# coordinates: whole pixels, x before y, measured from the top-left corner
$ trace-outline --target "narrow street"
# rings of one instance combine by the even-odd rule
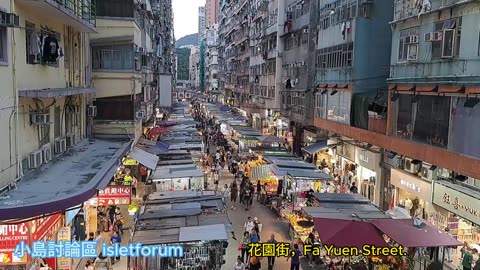
[[[239,240],[240,242],[244,230],[243,226],[249,216],[253,218],[257,216],[259,220],[263,225],[260,235],[261,242],[267,241],[273,233],[277,241],[280,242],[292,243],[288,234],[288,228],[289,224],[285,221],[279,218],[269,207],[261,205],[256,202],[256,195],[252,207],[247,212],[237,201],[237,206],[235,210],[232,210],[230,200],[227,201],[228,214],[235,230],[236,240],[229,238],[229,245],[227,250],[226,261],[225,265],[221,268],[224,270],[232,270],[237,258],[241,254],[238,250]],[[226,169],[223,170],[219,183],[219,191],[226,184],[230,185],[233,180],[232,174]],[[286,262],[286,258],[276,258],[274,269],[285,270],[290,268],[290,262]],[[268,269],[267,257],[261,260],[262,265],[261,269]],[[302,262],[301,269],[306,270],[312,269],[303,259]],[[209,189],[214,189],[213,180],[209,179]],[[215,153],[217,147],[213,146],[210,146],[210,153]]]

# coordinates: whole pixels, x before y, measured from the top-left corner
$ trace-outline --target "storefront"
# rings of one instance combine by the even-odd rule
[[[438,227],[443,228],[448,228],[451,234],[456,237],[460,241],[478,245],[480,242],[480,208],[478,207],[480,204],[479,193],[460,186],[455,184],[443,181],[438,181],[434,183],[433,204],[434,204],[446,210],[443,221],[445,222]]]
[[[336,151],[338,164],[340,168],[344,173],[346,176],[348,172],[352,172],[356,171],[355,158],[356,160],[356,147],[353,145],[346,143],[341,143],[336,147]]]
[[[109,231],[108,222],[105,227],[103,220],[109,217],[107,210],[108,206],[113,205],[119,206],[122,205],[130,205],[131,201],[132,191],[130,186],[124,186],[116,185],[114,186],[108,186],[104,189],[99,191],[98,196],[89,200],[89,201],[85,203],[84,216],[84,227],[86,232],[96,232],[97,230],[104,231]],[[81,224],[82,220],[75,220],[74,231],[82,230]],[[82,217],[82,215],[77,215],[77,219]],[[77,233],[75,233],[75,234],[78,239]]]
[[[371,151],[361,148],[357,147],[356,152],[356,162],[357,166],[356,170],[357,176],[357,186],[359,189],[359,193],[367,198],[371,201],[376,205],[379,205],[382,200],[380,194],[382,189],[381,182],[379,178],[382,174],[381,173],[381,168],[379,164],[381,159],[380,153],[375,152]]]
[[[395,187],[393,191],[394,199],[394,205],[406,209],[410,216],[426,219],[430,222],[435,223],[434,220],[438,218],[438,210],[432,204],[432,184],[420,178],[414,176],[408,173],[398,169],[391,169],[391,185]]]

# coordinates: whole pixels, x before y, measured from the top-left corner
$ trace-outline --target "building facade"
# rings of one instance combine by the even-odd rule
[[[220,6],[220,0],[207,0],[205,6],[206,23],[206,27],[208,27],[213,26],[213,25],[218,23]]]
[[[205,58],[204,56],[205,62],[205,74],[206,92],[213,92],[218,93],[218,51],[217,47],[218,43],[218,24],[213,24],[207,28],[206,33],[206,43]]]
[[[198,9],[198,46],[200,46],[202,41],[205,39],[206,27],[206,11],[205,6],[200,6]]]
[[[191,48],[189,60],[189,68],[190,80],[194,82],[194,87],[196,88],[200,86],[199,76],[198,74],[200,55],[200,50],[198,46],[195,46]]]

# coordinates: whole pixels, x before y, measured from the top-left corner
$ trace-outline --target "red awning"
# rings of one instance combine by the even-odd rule
[[[350,220],[335,219],[319,218],[315,218],[314,221],[316,230],[318,231],[322,244],[329,245],[333,245],[337,247],[356,247],[360,249],[365,245],[371,245],[379,247],[386,247],[388,246],[379,230],[369,222]]]
[[[455,246],[459,246],[463,244],[453,237],[445,232],[437,228],[422,219],[422,226],[414,226],[414,219],[377,219],[370,222],[394,241],[400,245],[407,248],[416,247],[432,247]]]
[[[148,134],[149,137],[153,137],[157,135],[171,133],[171,131],[162,127],[154,127],[156,128],[152,128]]]

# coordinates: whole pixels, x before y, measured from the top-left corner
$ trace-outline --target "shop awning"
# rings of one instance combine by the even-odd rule
[[[291,178],[306,179],[317,179],[328,180],[332,180],[334,179],[330,176],[324,173],[313,170],[296,170],[280,168],[273,168],[272,173],[278,176],[283,176],[287,175],[293,177]]]
[[[385,219],[383,220],[372,220],[371,223],[394,241],[400,245],[408,248],[419,247],[433,247],[456,246],[462,246],[461,242],[457,240],[452,236],[423,220],[413,219]]]
[[[129,153],[128,155],[135,160],[139,162],[150,169],[154,170],[156,169],[159,158],[159,157],[153,154],[151,154],[137,147],[134,147]]]
[[[313,194],[316,200],[320,203],[335,203],[356,204],[371,204],[371,201],[369,199],[362,195],[357,193],[315,193]]]
[[[383,238],[382,233],[372,224],[368,222],[351,220],[319,218],[314,218],[315,228],[319,235],[322,244],[327,245],[333,245],[339,247],[356,247],[360,249],[365,245],[372,245],[378,247],[387,247],[388,245]]]
[[[190,227],[180,227],[179,241],[182,242],[205,241],[222,240],[228,240],[226,229],[224,224],[213,224],[215,225],[210,225]]]
[[[257,137],[257,141],[258,140],[264,143],[284,143],[285,141],[285,140],[276,136],[270,135],[265,135]]]
[[[328,144],[326,139],[325,141],[318,142],[310,145],[303,148],[301,149],[305,152],[312,155],[317,153],[324,149],[328,148]]]
[[[1,195],[8,196],[8,199],[0,200],[0,216],[2,220],[19,219],[32,217],[62,211],[76,206],[83,203],[96,195],[98,191],[104,189],[110,181],[121,162],[121,160],[131,147],[132,142],[101,140],[97,139],[92,141],[84,140],[71,149],[71,154],[67,155],[43,165],[41,169],[37,170],[26,176],[18,183],[15,189]]]
[[[225,106],[221,106],[220,109],[219,107],[220,111],[225,112],[231,111],[231,107],[226,105],[223,105]]]

